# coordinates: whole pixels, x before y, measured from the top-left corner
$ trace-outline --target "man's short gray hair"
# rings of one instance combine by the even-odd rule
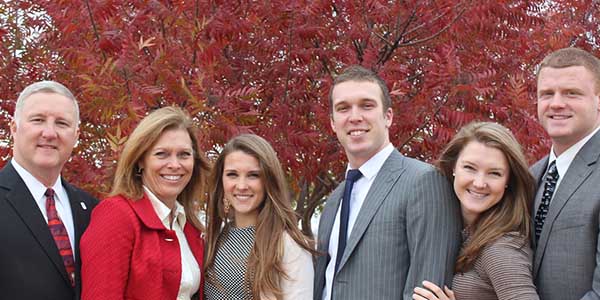
[[[41,81],[29,85],[21,92],[17,100],[15,109],[13,117],[16,123],[18,123],[20,114],[21,113],[26,100],[30,96],[37,93],[53,93],[61,95],[66,97],[72,100],[75,108],[76,118],[77,123],[79,123],[79,109],[77,100],[69,89],[63,85],[57,82],[53,81]]]

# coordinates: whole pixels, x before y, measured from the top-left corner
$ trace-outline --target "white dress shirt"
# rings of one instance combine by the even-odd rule
[[[362,165],[359,169],[363,176],[355,182],[351,193],[347,235],[349,239],[354,225],[367,194],[379,171],[387,159],[394,150],[394,146],[390,143]],[[337,255],[340,221],[341,203],[338,208],[330,236],[328,252],[330,259],[325,272],[325,287],[323,293],[323,300],[330,300],[333,280]],[[348,166],[346,171],[350,170],[350,166]]]
[[[177,297],[177,300],[190,300],[193,295],[198,291],[200,283],[200,271],[199,266],[190,248],[184,233],[183,229],[186,223],[186,218],[184,208],[180,203],[176,202],[173,211],[175,218],[171,224],[171,215],[172,211],[161,201],[144,185],[144,189],[147,194],[158,217],[166,228],[175,231],[179,244],[181,256],[181,265],[182,269],[180,285]]]
[[[58,215],[64,225],[68,235],[73,253],[75,253],[74,244],[75,246],[74,229],[74,225],[70,202],[67,193],[62,184],[61,178],[59,175],[52,187],[51,187],[54,191],[55,204]],[[47,224],[48,221],[46,206],[46,198],[45,193],[48,188],[38,180],[28,171],[25,168],[18,164],[16,160],[11,159],[11,164],[24,182],[40,210]]]
[[[579,152],[589,139],[600,130],[600,127],[599,127],[570,147],[565,151],[557,157],[556,157],[553,146],[550,152],[548,164],[545,174],[546,173],[550,164],[554,161],[556,161],[556,165],[559,176],[555,190],[557,190],[561,182],[578,152]],[[540,189],[543,193],[543,184],[540,184]],[[554,198],[555,192],[552,197],[552,199]]]

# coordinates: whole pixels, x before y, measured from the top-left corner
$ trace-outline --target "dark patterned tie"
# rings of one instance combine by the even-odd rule
[[[53,189],[49,188],[45,191],[46,201],[46,208],[49,228],[61,256],[72,286],[74,286],[75,280],[75,267],[73,253],[68,234],[64,225],[58,215],[56,208]]]
[[[337,254],[336,258],[335,271],[337,271],[346,246],[348,226],[349,213],[350,207],[350,200],[353,187],[354,183],[363,175],[358,169],[351,169],[347,173],[341,210],[340,219],[339,235],[338,244]]]
[[[549,208],[551,200],[555,191],[557,182],[559,178],[559,174],[556,167],[555,160],[550,165],[545,177],[545,182],[544,189],[540,204],[537,211],[535,218],[535,232],[536,244],[539,239]]]

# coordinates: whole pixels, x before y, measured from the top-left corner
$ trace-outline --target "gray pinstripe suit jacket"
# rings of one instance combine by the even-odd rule
[[[445,284],[450,285],[456,257],[459,248],[461,222],[458,203],[447,179],[430,165],[401,155],[398,151],[394,150],[379,172],[368,193],[349,238],[337,272],[334,279],[331,299],[348,300],[357,299],[411,299],[412,289],[426,279],[441,285]],[[320,222],[318,236],[318,250],[325,254],[317,257],[315,276],[314,299],[321,300],[325,282],[325,271],[329,258],[327,251],[334,221],[344,189],[344,182],[334,191],[327,200]]]
[[[574,159],[564,176],[551,202],[548,214],[538,243],[535,247],[533,269],[534,280],[541,300],[600,299],[600,248],[600,237],[600,132],[597,132],[581,149]],[[547,156],[532,166],[531,171],[540,184],[548,164]],[[536,197],[533,212],[534,217],[541,200],[541,192]]]

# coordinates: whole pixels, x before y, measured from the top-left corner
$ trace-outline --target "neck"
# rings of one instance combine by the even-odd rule
[[[58,170],[47,169],[41,168],[37,168],[33,166],[28,166],[24,164],[16,157],[12,158],[23,168],[28,171],[31,175],[46,187],[51,187],[55,184],[57,180],[60,175],[60,169]]]
[[[171,210],[171,219],[173,219],[173,211],[175,207],[176,199],[158,199],[162,202]]]
[[[257,221],[256,218],[254,218],[247,216],[236,216],[234,219],[234,223],[235,227],[239,228],[243,228],[252,226],[256,225]]]
[[[477,217],[476,215],[473,215],[463,211],[462,214],[463,228],[471,228],[475,221]]]

